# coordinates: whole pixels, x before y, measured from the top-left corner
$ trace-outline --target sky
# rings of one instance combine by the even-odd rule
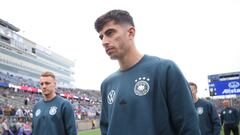
[[[75,81],[74,84],[77,88],[99,90],[102,81],[111,73],[118,69],[118,62],[110,59],[105,53],[97,33],[94,28],[94,23],[97,17],[112,9],[121,9],[129,11],[133,17],[136,29],[136,34],[135,39],[136,45],[140,52],[144,54],[154,55],[159,57],[173,60],[179,67],[187,80],[195,82],[198,86],[198,93],[200,97],[208,96],[208,84],[207,75],[240,71],[240,0],[144,0],[86,0],[88,1],[75,0],[0,0],[1,7],[0,10],[0,18],[16,26],[21,29],[19,34],[42,46],[46,47],[59,54],[71,60],[75,61],[74,74]]]

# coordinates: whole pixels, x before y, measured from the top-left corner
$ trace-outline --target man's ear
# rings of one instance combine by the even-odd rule
[[[128,28],[129,37],[130,39],[134,39],[135,35],[135,27],[131,26]]]

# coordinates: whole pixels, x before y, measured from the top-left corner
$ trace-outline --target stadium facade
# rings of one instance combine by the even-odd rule
[[[32,82],[38,83],[39,79],[41,73],[45,71],[50,71],[55,73],[58,84],[58,87],[72,87],[73,80],[74,71],[73,73],[74,62],[56,53],[55,53],[48,49],[16,33],[21,30],[20,29],[9,23],[1,19],[0,20],[0,73],[15,76],[20,76],[26,79],[34,80]]]

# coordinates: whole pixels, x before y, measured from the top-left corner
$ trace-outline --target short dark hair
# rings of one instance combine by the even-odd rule
[[[197,85],[193,82],[189,82],[189,85],[192,86],[193,86],[197,88]]]
[[[95,28],[97,32],[100,32],[103,28],[108,22],[113,21],[117,24],[120,24],[125,23],[129,24],[133,26],[135,26],[133,20],[132,16],[127,11],[123,10],[115,10],[117,9],[109,11],[98,18],[96,19],[95,24]]]
[[[45,73],[44,71],[41,75],[41,77],[49,77],[49,76],[53,78],[54,80],[55,78],[55,77],[54,73],[47,71]]]

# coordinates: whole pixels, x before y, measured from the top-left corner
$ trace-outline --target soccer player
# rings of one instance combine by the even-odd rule
[[[49,72],[45,72],[41,74],[40,80],[40,84],[43,96],[43,100],[42,100],[35,105],[33,109],[33,116],[32,125],[33,135],[77,135],[77,131],[74,114],[73,108],[70,102],[69,102],[61,97],[56,95],[56,83],[55,76],[53,73]]]
[[[177,65],[173,61],[156,57],[157,56],[144,55],[139,52],[136,48],[134,40],[135,34],[135,28],[132,17],[126,10],[112,10],[98,18],[95,22],[95,28],[98,33],[105,51],[110,58],[119,62],[120,69],[115,72],[106,78],[101,84],[102,104],[102,108],[100,122],[101,134],[104,135],[200,135],[197,113],[196,113],[191,95],[190,89],[186,80]]]
[[[224,108],[221,112],[221,122],[224,128],[224,134],[226,135],[230,135],[231,130],[232,131],[234,135],[239,135],[239,131],[238,127],[239,121],[239,113],[237,109],[232,107],[231,108],[230,101],[226,99],[226,100],[223,101]]]
[[[195,108],[196,108],[199,118],[199,124],[201,132],[201,135],[220,135],[221,126],[220,121],[220,119],[216,110],[216,109],[213,104],[203,99],[198,98],[197,93],[197,86],[195,83],[191,82],[189,82],[190,87],[191,89],[195,104]]]

